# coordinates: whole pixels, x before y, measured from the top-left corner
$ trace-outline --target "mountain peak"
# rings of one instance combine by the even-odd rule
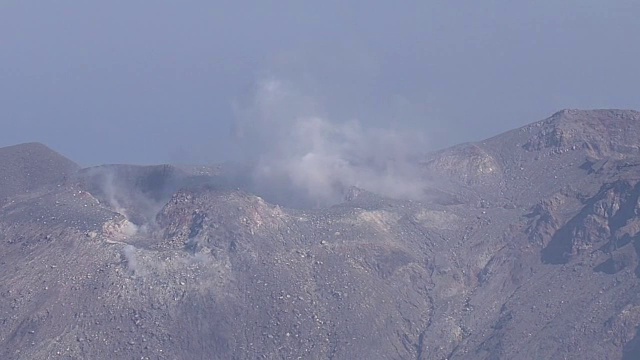
[[[587,109],[589,110],[581,109],[563,109],[558,111],[548,118],[554,120],[564,119],[565,120],[582,120],[586,118],[609,119],[634,120],[640,120],[640,112],[635,110],[627,109]]]
[[[31,142],[0,148],[0,199],[4,198],[8,196],[30,191],[45,185],[61,181],[79,169],[77,164],[46,146],[37,142]]]
[[[612,156],[619,157],[630,154],[640,154],[640,148],[636,140],[640,137],[640,112],[629,110],[617,110],[613,109],[601,110],[582,110],[568,109],[557,112],[547,119],[534,123],[523,128],[533,134],[523,146],[526,151],[538,151],[551,148],[553,152],[562,152],[580,149],[585,149],[591,157],[600,158]]]

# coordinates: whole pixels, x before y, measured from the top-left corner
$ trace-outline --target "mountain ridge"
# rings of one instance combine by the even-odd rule
[[[425,180],[425,198],[414,200],[391,199],[355,187],[348,190],[342,203],[324,209],[292,208],[268,202],[218,167],[202,169],[161,166],[115,166],[73,171],[72,176],[28,195],[16,194],[0,210],[0,338],[2,358],[253,358],[301,358],[528,359],[532,358],[631,359],[640,355],[640,291],[640,112],[620,110],[561,110],[550,117],[479,142],[463,144],[428,154],[419,164]]]

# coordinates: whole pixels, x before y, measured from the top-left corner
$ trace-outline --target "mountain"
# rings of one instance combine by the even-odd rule
[[[0,359],[88,359],[215,359],[294,358],[313,359],[640,359],[640,112],[628,110],[563,110],[546,119],[480,142],[463,144],[426,155],[418,164],[425,183],[425,197],[419,200],[392,199],[352,187],[342,203],[324,209],[291,208],[267,202],[241,179],[243,174],[224,166],[205,167],[113,165],[82,169],[39,144],[0,149],[0,165],[4,199],[0,214]]]
[[[78,165],[40,143],[28,143],[18,145],[0,148],[0,205],[3,200],[12,195],[27,193],[38,189],[46,185],[57,185],[80,168]]]

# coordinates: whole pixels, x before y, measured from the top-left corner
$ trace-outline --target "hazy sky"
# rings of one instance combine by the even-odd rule
[[[254,106],[256,88],[266,81],[283,81],[316,107],[318,112],[335,123],[357,118],[363,126],[414,129],[426,136],[425,150],[481,139],[546,117],[561,108],[640,108],[638,89],[640,82],[640,2],[635,0],[507,1],[211,1],[0,1],[0,146],[39,140],[84,165],[109,163],[211,162],[237,158],[234,121]]]

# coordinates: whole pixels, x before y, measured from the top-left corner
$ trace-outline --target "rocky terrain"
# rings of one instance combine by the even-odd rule
[[[39,143],[0,148],[0,359],[583,359],[640,359],[640,112],[616,110],[563,110],[546,119],[480,142],[461,145],[426,155],[419,164],[425,183],[425,198],[411,201],[386,198],[359,188],[350,188],[343,202],[328,208],[295,209],[267,202],[224,166],[207,167],[110,165],[83,169]]]

